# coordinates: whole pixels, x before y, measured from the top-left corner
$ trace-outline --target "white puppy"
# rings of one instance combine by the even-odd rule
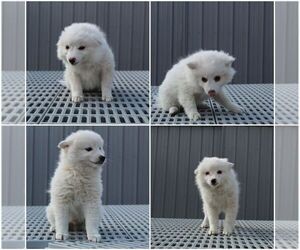
[[[225,218],[223,232],[224,235],[229,235],[233,232],[234,226],[238,211],[239,203],[239,186],[236,175],[233,169],[232,170],[234,164],[229,162],[226,158],[209,157],[205,157],[199,164],[196,170],[194,171],[196,183],[201,195],[203,204],[203,210],[205,217],[200,227],[209,227],[209,234],[217,234],[218,219],[221,212],[225,213]]]
[[[95,242],[99,242],[100,238],[99,229],[101,217],[101,200],[103,189],[101,174],[103,165],[105,161],[105,154],[103,148],[103,141],[102,137],[93,131],[85,130],[80,130],[69,136],[63,141],[59,143],[60,153],[60,159],[54,175],[51,181],[50,190],[50,203],[46,210],[49,223],[51,227],[50,231],[56,231],[56,239],[60,240],[64,240],[68,238],[68,234],[69,224],[74,226],[83,224],[84,221],[88,239]]]
[[[170,115],[174,115],[179,112],[180,108],[182,107],[190,120],[197,121],[200,117],[197,107],[205,106],[202,102],[211,97],[230,111],[237,113],[242,113],[243,109],[237,105],[232,103],[224,93],[222,87],[231,81],[236,71],[232,67],[235,58],[221,51],[199,51],[181,60],[168,71],[162,84],[159,88],[158,99],[158,103],[159,107],[166,111],[169,111]]]
[[[83,100],[83,90],[102,90],[102,101],[112,101],[112,82],[115,64],[113,53],[106,40],[105,34],[96,25],[87,23],[73,23],[72,25],[65,27],[61,34],[57,43],[57,55],[60,60],[62,60],[65,66],[64,78],[66,86],[70,89],[72,101],[79,102]]]

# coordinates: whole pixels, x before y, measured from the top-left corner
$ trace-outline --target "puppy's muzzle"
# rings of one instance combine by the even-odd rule
[[[209,89],[208,94],[210,97],[214,97],[216,95],[216,91],[214,90],[210,90]]]

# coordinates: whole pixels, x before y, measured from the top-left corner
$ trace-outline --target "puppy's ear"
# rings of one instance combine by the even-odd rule
[[[227,67],[231,67],[233,62],[235,61],[235,58],[229,55],[226,56],[225,65]]]
[[[58,148],[63,149],[65,149],[69,147],[71,143],[72,142],[68,141],[64,140],[65,141],[61,141],[58,145]]]
[[[234,166],[234,164],[230,162],[225,162],[227,163],[227,167],[230,169],[232,169]]]
[[[198,166],[194,171],[195,176],[199,171]]]
[[[191,63],[187,63],[188,68],[192,70],[194,70],[198,68],[198,67],[197,63],[193,62],[189,62]]]

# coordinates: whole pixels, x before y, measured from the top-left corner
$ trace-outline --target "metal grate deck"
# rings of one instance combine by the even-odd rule
[[[298,124],[298,84],[275,84],[275,120],[276,124]]]
[[[196,219],[172,219],[152,218],[151,223],[151,247],[154,248],[226,248],[224,249],[235,248],[263,249],[267,248],[269,249],[273,248],[273,221],[252,221],[238,220],[235,229],[234,234],[230,236],[225,236],[221,235],[213,236],[208,235],[208,229],[204,229],[200,228],[202,220]],[[224,222],[220,221],[220,226]]]
[[[275,221],[275,248],[280,249],[297,249],[299,248],[298,243],[298,222],[296,221]]]
[[[15,124],[20,123],[25,123],[25,71],[2,71],[2,123],[8,124],[11,123]]]
[[[100,243],[93,243],[88,241],[85,232],[70,232],[70,238],[66,241],[54,241],[54,233],[49,232],[49,225],[46,218],[44,206],[39,206],[27,207],[27,248],[43,248],[47,247],[58,248],[87,248],[105,248],[148,248],[149,240],[148,227],[149,205],[129,205],[127,206],[104,206],[104,214],[102,224],[104,224],[100,228],[100,232],[102,239]]]
[[[74,103],[70,100],[70,91],[59,83],[63,78],[63,72],[59,71],[31,71],[27,73],[27,108],[26,119],[28,123],[91,123],[132,123],[149,123],[149,75],[148,71],[122,71],[116,72],[114,79],[114,84],[112,93],[114,100],[111,102],[102,102],[100,93],[92,92],[84,92],[84,101],[78,104]]]
[[[25,247],[25,207],[23,206],[3,206],[2,209],[2,248],[9,248],[20,249]]]
[[[231,85],[225,86],[225,91],[230,99],[235,103],[241,106],[247,110],[247,114],[236,114],[229,112],[212,99],[209,99],[206,103],[209,105],[210,109],[203,109],[199,110],[202,117],[202,119],[196,122],[191,122],[185,114],[181,113],[173,117],[169,116],[167,112],[163,112],[160,108],[159,110],[156,103],[158,87],[152,87],[152,103],[151,120],[153,124],[163,124],[161,123],[170,124],[273,124],[273,84],[235,84]]]

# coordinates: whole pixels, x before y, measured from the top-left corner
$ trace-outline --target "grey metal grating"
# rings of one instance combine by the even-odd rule
[[[11,123],[15,124],[18,123],[24,123],[25,121],[25,71],[2,71],[2,123],[6,124]]]
[[[298,243],[298,221],[275,221],[275,248],[280,249],[297,249],[299,248]]]
[[[275,118],[276,124],[298,124],[298,84],[275,84]]]
[[[58,242],[58,241],[51,243],[49,243],[47,248],[49,249],[53,248],[54,249],[78,249],[76,248],[83,249],[99,249],[103,248],[110,249],[149,249],[149,245],[148,243],[144,241],[132,240],[128,240],[124,241],[120,240],[121,241],[107,242],[99,243],[95,244],[87,242],[78,242],[80,241],[73,242],[67,241],[69,242]]]
[[[19,206],[3,206],[2,209],[2,248],[24,248],[25,246],[25,207]]]
[[[70,91],[59,83],[63,78],[63,72],[57,71],[33,71],[27,73],[27,115],[26,119],[28,123],[119,123],[149,123],[149,89],[148,85],[149,79],[148,71],[122,71],[116,72],[114,79],[113,96],[114,100],[111,102],[102,102],[100,92],[84,92],[84,101],[77,104],[70,101]]]
[[[208,235],[208,229],[204,229],[200,228],[202,220],[194,219],[172,219],[152,218],[151,223],[151,247],[154,248],[226,248],[224,249],[233,248],[243,248],[258,249],[273,248],[273,221],[252,221],[238,220],[233,235],[229,236],[224,236],[220,234],[213,236]],[[220,226],[222,225],[223,221],[220,221]]]
[[[148,237],[141,237],[138,231],[134,229],[128,230],[129,225],[126,226],[122,224],[123,220],[122,220],[114,214],[119,214],[118,210],[124,211],[123,216],[128,218],[134,223],[140,224],[141,227],[147,227],[144,222],[145,219],[141,219],[143,216],[148,219],[148,211],[149,207],[146,205],[133,205],[128,207],[125,212],[122,208],[122,206],[104,206],[104,214],[102,224],[100,228],[100,233],[102,238],[101,243],[92,243],[88,241],[85,232],[70,232],[70,238],[66,241],[55,241],[53,233],[49,231],[50,226],[47,221],[45,213],[45,207],[41,206],[27,207],[27,248],[43,248],[47,247],[49,243],[52,243],[51,247],[55,247],[57,243],[60,247],[64,246],[67,248],[71,247],[81,248],[81,244],[86,245],[93,246],[93,248],[100,248],[104,242],[106,246],[112,245],[113,246],[123,244],[124,247],[134,246],[136,248],[143,248],[143,246],[148,244]],[[135,217],[138,213],[141,217]]]
[[[152,87],[152,104],[151,119],[152,123],[157,124],[167,123],[168,124],[273,124],[273,84],[235,84],[231,85],[225,86],[225,91],[232,101],[246,109],[247,113],[243,114],[236,114],[229,112],[218,104],[213,99],[209,99],[206,103],[210,106],[210,109],[200,110],[202,117],[202,119],[196,122],[191,122],[183,112],[173,117],[170,117],[167,112],[163,112],[162,110],[157,108],[156,100],[158,88],[156,87]]]

